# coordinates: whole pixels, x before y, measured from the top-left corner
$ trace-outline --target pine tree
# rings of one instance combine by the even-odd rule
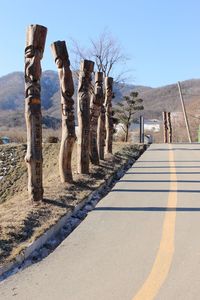
[[[135,120],[134,116],[137,110],[138,111],[143,110],[144,108],[142,104],[143,100],[139,98],[138,97],[138,92],[131,92],[129,96],[124,96],[122,101],[116,104],[115,109],[114,107],[115,115],[119,121],[119,123],[122,123],[122,129],[124,130],[125,134],[125,142],[129,141],[128,140],[129,130],[130,126],[134,121]]]

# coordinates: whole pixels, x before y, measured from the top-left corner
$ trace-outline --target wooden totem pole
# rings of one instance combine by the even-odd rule
[[[74,106],[74,101],[72,97],[74,93],[74,86],[73,82],[72,73],[70,69],[70,63],[65,41],[55,41],[51,46],[56,65],[57,65],[60,84],[61,102],[62,124],[62,136],[59,157],[59,167],[61,182],[67,182],[69,183],[73,181],[71,163],[73,147],[76,139],[75,129]]]
[[[167,118],[167,112],[164,111],[163,114],[163,133],[164,143],[167,143],[168,141],[168,133]]]
[[[90,114],[90,158],[92,163],[96,165],[99,165],[99,158],[97,142],[97,138],[98,120],[101,112],[101,108],[103,100],[103,73],[101,72],[96,72],[95,75],[95,87],[94,92],[91,103]]]
[[[89,148],[90,142],[89,144],[90,132],[90,100],[92,92],[91,79],[91,74],[93,71],[94,66],[94,62],[87,60],[82,60],[80,67],[79,79],[78,92],[78,103],[77,107],[78,113],[78,127],[79,127],[77,151],[78,159],[78,173],[85,174],[89,174]]]
[[[43,160],[42,155],[42,121],[41,108],[40,89],[41,91],[40,80],[42,71],[41,68],[41,61],[43,54],[46,40],[47,28],[39,25],[30,25],[27,29],[26,39],[25,58],[25,112],[27,131],[27,153],[25,159],[27,163],[28,169],[28,190],[31,200],[38,201],[43,199],[42,169],[42,164]]]
[[[113,114],[112,107],[113,89],[113,78],[111,77],[106,77],[105,80],[105,100],[106,118],[105,126],[106,128],[106,135],[105,152],[108,154],[112,154],[112,150],[113,134]]]
[[[167,124],[168,130],[168,142],[171,143],[172,143],[172,130],[171,117],[171,113],[169,112],[167,112],[167,122],[168,126]]]
[[[106,135],[105,122],[105,112],[106,112],[104,104],[104,96],[102,99],[100,115],[98,122],[98,149],[99,159],[104,160],[104,151]]]

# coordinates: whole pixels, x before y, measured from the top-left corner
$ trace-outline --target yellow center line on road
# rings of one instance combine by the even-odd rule
[[[167,209],[174,208],[174,210],[166,211],[163,226],[162,235],[158,251],[151,271],[144,283],[132,300],[150,300],[154,299],[166,279],[169,272],[173,257],[174,251],[175,226],[176,218],[176,211],[175,209],[177,205],[177,178],[173,151],[170,145],[169,154],[170,178],[170,190],[174,190],[171,192],[169,192],[167,207]]]

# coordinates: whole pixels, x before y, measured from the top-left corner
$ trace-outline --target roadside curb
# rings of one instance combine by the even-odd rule
[[[84,220],[87,215],[89,211],[93,210],[97,204],[112,188],[115,184],[125,173],[142,154],[146,149],[146,145],[141,145],[141,147],[133,153],[133,157],[125,163],[113,174],[100,185],[97,189],[92,192],[85,198],[71,211],[67,213],[62,217],[51,227],[42,235],[30,244],[16,256],[14,260],[6,264],[0,268],[0,282],[2,281],[11,275],[14,274],[32,264],[39,261],[51,253],[72,231]]]

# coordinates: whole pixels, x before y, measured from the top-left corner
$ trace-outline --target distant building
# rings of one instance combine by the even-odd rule
[[[144,130],[147,131],[159,132],[160,130],[161,124],[160,120],[156,119],[144,119]],[[130,127],[130,131],[138,131],[140,129],[140,125],[138,121],[137,123],[132,123]],[[121,128],[125,126],[121,123],[118,123],[115,128],[117,133],[124,130]]]
[[[147,120],[144,120],[144,130],[147,131],[159,132],[160,130],[160,121],[156,119],[151,119]]]

